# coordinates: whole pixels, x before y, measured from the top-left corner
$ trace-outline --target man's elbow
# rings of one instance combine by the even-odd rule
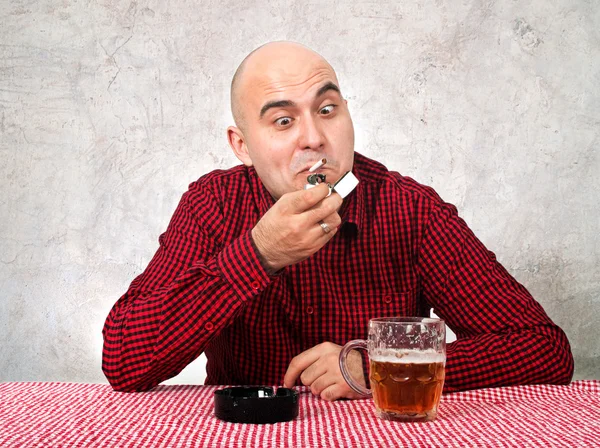
[[[573,377],[574,371],[574,361],[573,356],[570,349],[563,353],[562,359],[559,364],[559,368],[557,374],[557,379],[556,384],[560,384],[565,385],[570,383]]]
[[[144,392],[150,390],[158,384],[157,382],[148,381],[146,375],[134,374],[125,375],[118,370],[114,370],[108,365],[104,364],[102,367],[104,374],[113,390],[119,392],[125,392],[129,393],[134,392]]]
[[[151,390],[156,385],[149,383],[140,381],[130,380],[125,380],[114,378],[108,378],[109,383],[114,391],[119,392],[133,393],[134,392],[145,392]]]
[[[152,389],[152,387],[144,386],[145,385],[127,384],[111,384],[112,389],[116,392],[132,393],[139,392],[144,392],[148,391]]]
[[[570,383],[573,377],[574,369],[574,360],[569,342],[565,333],[560,328],[556,327],[556,336],[552,340],[554,347],[554,356],[550,360],[546,370],[550,376],[547,382],[551,384],[566,385]]]

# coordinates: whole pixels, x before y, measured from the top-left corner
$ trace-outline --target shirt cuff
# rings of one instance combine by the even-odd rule
[[[245,301],[262,293],[267,286],[271,282],[271,278],[262,265],[254,247],[251,234],[251,230],[249,230],[220,252],[217,259],[218,264],[223,276],[231,285],[241,300]]]

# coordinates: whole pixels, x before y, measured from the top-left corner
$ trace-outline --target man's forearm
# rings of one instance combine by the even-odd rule
[[[104,325],[103,371],[114,389],[124,391],[146,390],[175,375],[204,351],[209,342],[236,317],[246,301],[257,297],[271,281],[261,264],[252,242],[250,231],[244,233],[223,248],[197,228],[186,206],[179,206],[166,233],[161,238],[161,246],[143,274],[134,280],[128,291],[113,307]]]
[[[454,207],[446,205],[434,207],[421,251],[421,269],[425,287],[423,297],[456,333],[458,340],[448,346],[447,377],[445,391],[542,382],[560,384],[569,383],[573,372],[573,359],[566,335],[548,316],[541,306],[521,284],[517,282],[475,236],[458,216]]]
[[[447,351],[446,378],[444,392],[479,388],[541,383],[556,384],[569,384],[573,374],[573,359],[567,338],[561,329],[553,325],[545,325],[534,328],[525,329],[504,334],[483,334],[470,338],[463,338],[449,344]]]

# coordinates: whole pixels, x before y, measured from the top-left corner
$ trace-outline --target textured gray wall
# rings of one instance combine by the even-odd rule
[[[323,54],[335,67],[355,121],[358,151],[385,162],[388,166],[435,188],[446,201],[453,202],[480,238],[543,305],[551,317],[566,330],[574,350],[577,378],[600,378],[600,325],[599,238],[600,10],[597,0],[464,0],[343,2],[238,2],[229,0],[186,2],[100,0],[1,1],[0,10],[0,380],[105,381],[101,371],[101,326],[111,306],[149,261],[179,199],[189,183],[208,171],[238,164],[225,142],[225,129],[230,123],[228,86],[234,70],[245,54],[265,41],[283,39],[299,40]],[[203,374],[194,371],[187,379],[200,380]]]

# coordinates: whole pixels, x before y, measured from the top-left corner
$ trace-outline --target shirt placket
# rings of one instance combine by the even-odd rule
[[[317,273],[311,257],[303,262],[297,265],[293,279],[294,297],[298,306],[299,311],[298,316],[302,350],[305,350],[312,347],[319,342],[319,333],[318,329],[319,323],[319,300],[320,294],[318,282],[318,273]]]

